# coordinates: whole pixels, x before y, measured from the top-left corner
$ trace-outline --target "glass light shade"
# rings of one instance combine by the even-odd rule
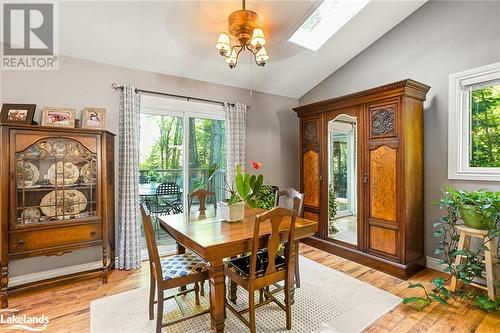
[[[263,47],[255,54],[255,58],[258,63],[264,63],[269,59],[269,55],[268,55],[266,50],[265,47]]]
[[[250,43],[253,47],[256,47],[258,45],[264,46],[266,42],[263,30],[260,28],[255,28],[253,31],[252,37]]]
[[[235,49],[234,48],[228,58],[225,59],[225,61],[229,64],[236,64],[237,60],[237,53]]]
[[[228,35],[224,33],[220,33],[218,37],[218,39],[216,45],[217,50],[222,51],[225,53],[226,52],[230,50],[230,40]]]

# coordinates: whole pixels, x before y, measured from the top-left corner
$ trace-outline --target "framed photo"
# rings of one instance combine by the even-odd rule
[[[83,111],[82,124],[82,128],[104,129],[105,127],[105,123],[106,109],[104,108],[94,108],[86,107]]]
[[[36,105],[34,104],[3,104],[1,109],[0,120],[3,123],[24,124],[31,125],[34,116]]]
[[[75,128],[75,122],[76,110],[71,108],[64,108],[46,107],[43,109],[42,120],[42,126],[67,127]]]

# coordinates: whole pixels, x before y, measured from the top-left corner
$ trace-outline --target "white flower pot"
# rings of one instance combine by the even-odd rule
[[[232,205],[228,205],[228,203],[223,201],[222,200],[219,204],[220,209],[221,219],[229,222],[233,222],[240,221],[244,219],[244,214],[245,202],[243,201]]]

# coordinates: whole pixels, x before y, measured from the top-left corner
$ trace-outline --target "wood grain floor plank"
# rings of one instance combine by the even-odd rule
[[[10,297],[10,308],[19,309],[18,315],[47,315],[50,319],[49,332],[60,333],[88,332],[90,320],[90,301],[149,285],[149,265],[144,263],[140,270],[130,271],[115,271],[111,274],[108,284],[103,285],[98,278],[55,287],[45,290],[24,293]],[[420,312],[406,306],[400,305],[377,320],[364,331],[372,333],[457,332],[500,333],[500,317],[496,314],[490,314],[471,307],[448,308],[434,303],[429,307]],[[403,298],[415,295],[416,291],[408,289],[408,281],[404,281],[370,268],[316,249],[312,247],[301,244],[300,251],[301,255]],[[444,278],[445,274],[429,269],[425,269],[410,280],[430,287],[430,280],[440,276]]]

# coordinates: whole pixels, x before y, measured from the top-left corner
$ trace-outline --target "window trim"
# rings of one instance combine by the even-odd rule
[[[468,105],[468,97],[466,88],[472,85],[479,85],[483,83],[500,80],[500,62],[495,63],[455,73],[449,75],[449,109],[448,132],[448,179],[465,180],[493,181],[500,182],[500,167],[487,168],[469,167],[469,155],[470,111]]]

